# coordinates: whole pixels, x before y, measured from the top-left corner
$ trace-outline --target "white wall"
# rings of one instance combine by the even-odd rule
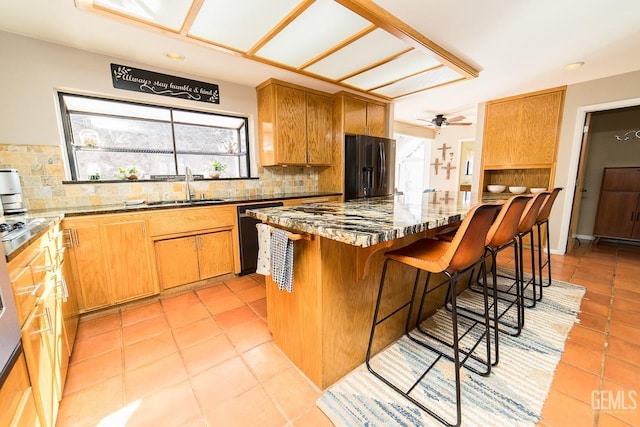
[[[436,130],[436,135],[433,141],[430,145],[430,160],[428,165],[429,177],[429,187],[439,190],[458,191],[460,182],[460,171],[461,149],[463,141],[474,139],[476,134],[475,126],[447,126]],[[446,166],[448,162],[456,169],[451,169],[449,179],[447,177]],[[440,166],[436,175],[435,166],[430,164],[435,162],[436,158],[439,159]],[[443,160],[443,143],[447,148],[445,157]]]
[[[250,137],[256,147],[257,137],[254,119],[257,114],[257,104],[255,88],[221,81],[208,81],[219,85],[220,103],[216,105],[117,89],[113,88],[109,64],[116,63],[197,80],[204,80],[197,76],[182,74],[145,65],[40,41],[0,31],[0,55],[3,59],[0,69],[0,80],[3,84],[0,106],[0,143],[12,144],[62,145],[62,132],[59,117],[59,109],[56,94],[58,90],[90,95],[105,96],[111,98],[186,108],[195,110],[231,113],[248,117]],[[257,156],[252,153],[252,163]]]

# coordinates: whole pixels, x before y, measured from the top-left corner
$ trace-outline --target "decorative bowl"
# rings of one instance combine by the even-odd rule
[[[539,193],[547,190],[547,188],[541,187],[532,187],[531,189],[530,187],[530,192],[536,194],[534,193]]]
[[[488,191],[492,193],[502,193],[504,190],[505,192],[506,187],[505,185],[488,185],[487,188]]]
[[[520,194],[524,193],[527,189],[527,187],[525,186],[509,186],[509,192],[513,194]]]

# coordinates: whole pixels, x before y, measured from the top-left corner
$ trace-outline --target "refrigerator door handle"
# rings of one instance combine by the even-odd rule
[[[380,175],[378,183],[378,188],[383,190],[384,184],[386,181],[386,156],[384,147],[384,143],[380,142],[379,144],[380,156],[381,165],[380,166]]]

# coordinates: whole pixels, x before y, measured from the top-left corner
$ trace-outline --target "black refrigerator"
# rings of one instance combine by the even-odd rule
[[[394,194],[395,166],[395,140],[365,135],[345,135],[345,200],[374,197],[386,196]]]

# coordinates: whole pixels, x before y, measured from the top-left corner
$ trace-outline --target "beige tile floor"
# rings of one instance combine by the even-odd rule
[[[173,296],[168,296],[106,313],[82,317],[57,422],[57,427],[109,426],[331,426],[330,422],[314,404],[322,392],[305,378],[272,342],[267,328],[264,280],[262,276],[252,275]],[[591,426],[640,426],[640,408],[631,409],[630,392],[640,388],[640,247],[601,243],[596,246],[581,245],[570,255],[552,257],[554,279],[580,284],[588,288],[579,315],[581,323],[573,328],[543,411],[540,427]],[[597,396],[627,396],[626,409],[614,411],[591,407],[594,390]],[[500,262],[506,264],[512,262],[507,251],[502,252]],[[635,394],[635,401],[640,407],[640,396]]]

